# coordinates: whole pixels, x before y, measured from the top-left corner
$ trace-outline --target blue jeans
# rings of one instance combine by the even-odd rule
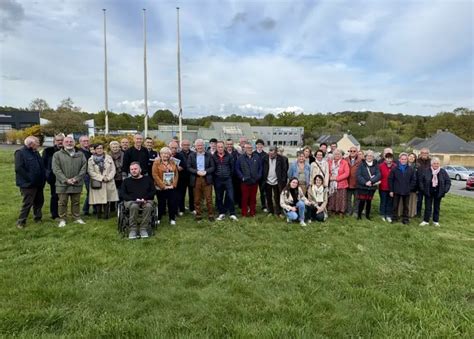
[[[214,187],[216,194],[216,203],[219,214],[226,214],[228,211],[230,215],[235,215],[234,196],[232,178],[222,179],[215,177]]]
[[[380,199],[380,211],[379,211],[381,216],[386,218],[387,217],[392,217],[393,209],[393,198],[389,196],[390,192],[388,191],[379,191]]]
[[[305,205],[303,201],[301,200],[296,203],[297,212],[293,211],[287,211],[285,212],[287,217],[292,221],[294,221],[298,219],[301,221],[304,221],[305,219]]]

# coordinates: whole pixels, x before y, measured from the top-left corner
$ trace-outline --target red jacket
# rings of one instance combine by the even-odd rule
[[[350,174],[350,169],[348,164],[346,160],[342,159],[341,158],[337,178],[337,189],[344,189],[348,188],[348,180],[347,180]],[[331,171],[333,160],[329,160],[328,163],[329,165],[330,177],[332,176]]]
[[[388,191],[390,190],[388,181],[389,175],[392,169],[396,167],[396,163],[394,162],[393,161],[391,167],[388,167],[386,163],[384,162],[379,165],[379,167],[381,174],[381,181],[379,186],[379,190],[384,191]]]
[[[349,166],[350,170],[350,174],[348,180],[348,188],[352,189],[356,189],[357,187],[357,173],[358,169],[361,164],[361,160],[358,155],[356,157],[353,165],[351,165],[350,157],[347,157],[346,160]]]

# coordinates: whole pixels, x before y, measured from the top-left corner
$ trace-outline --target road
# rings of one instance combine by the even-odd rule
[[[474,198],[474,190],[470,191],[468,191],[465,189],[466,185],[466,181],[457,181],[452,179],[451,181],[452,183],[451,189],[449,193],[457,195],[462,196],[473,198]]]

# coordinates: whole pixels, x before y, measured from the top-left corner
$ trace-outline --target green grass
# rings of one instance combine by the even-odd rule
[[[0,335],[10,336],[161,337],[203,336],[268,337],[473,337],[474,300],[473,275],[474,240],[474,199],[449,196],[442,203],[441,228],[419,228],[417,219],[408,226],[385,224],[375,218],[373,222],[331,218],[325,224],[311,224],[306,229],[260,215],[253,219],[231,222],[195,224],[189,216],[178,219],[178,227],[162,226],[155,237],[145,240],[129,241],[118,236],[114,220],[98,222],[92,218],[86,219],[87,225],[70,224],[61,230],[47,216],[42,226],[30,222],[25,230],[16,230],[15,223],[20,204],[20,196],[15,186],[11,151],[0,154],[0,173],[3,179],[0,203],[1,230],[0,235]]]

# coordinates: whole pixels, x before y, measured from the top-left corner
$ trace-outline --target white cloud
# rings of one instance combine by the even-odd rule
[[[139,100],[126,100],[119,102],[115,105],[117,112],[128,112],[134,114],[144,114],[145,108],[145,99]],[[167,104],[156,100],[147,100],[148,104],[148,111],[151,116],[154,112],[159,109],[168,109],[172,110],[176,108],[172,105]]]

